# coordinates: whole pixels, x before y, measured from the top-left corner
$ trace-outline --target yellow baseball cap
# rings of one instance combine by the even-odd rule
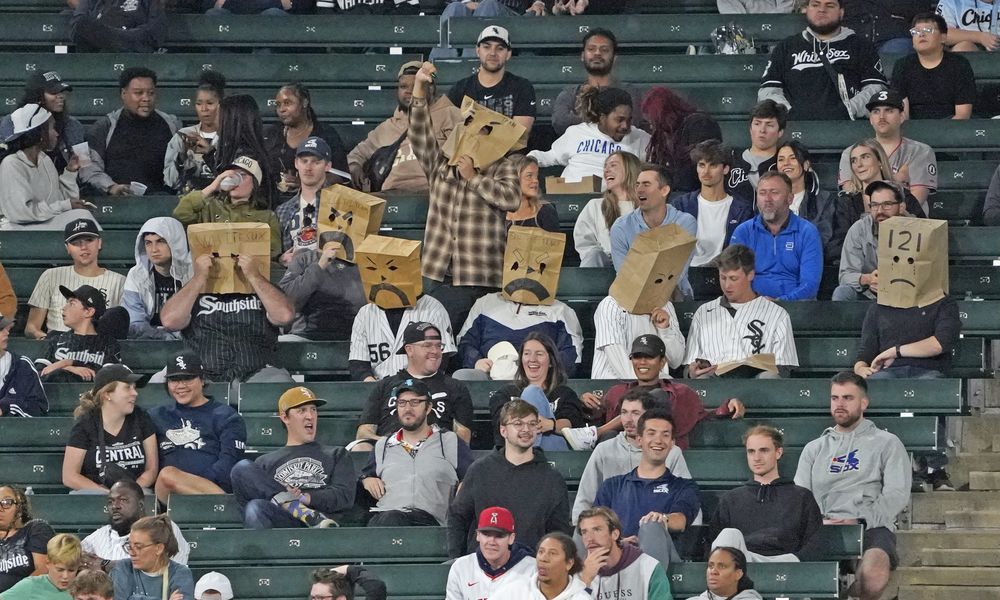
[[[290,409],[307,404],[313,404],[318,407],[327,404],[325,400],[317,398],[313,391],[303,386],[298,386],[289,389],[280,396],[278,403],[278,414],[284,414]]]

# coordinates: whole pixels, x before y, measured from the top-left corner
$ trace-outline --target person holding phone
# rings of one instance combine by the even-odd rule
[[[208,186],[215,178],[212,166],[205,161],[205,156],[215,148],[218,137],[219,121],[219,106],[225,94],[226,81],[222,74],[212,70],[205,70],[200,76],[194,103],[198,120],[197,124],[179,129],[168,144],[164,161],[164,182],[166,186],[178,192],[185,193]]]

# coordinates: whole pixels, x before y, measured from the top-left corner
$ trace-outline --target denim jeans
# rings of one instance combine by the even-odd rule
[[[231,474],[233,492],[243,514],[244,526],[248,529],[263,529],[301,527],[306,526],[303,522],[295,518],[286,510],[271,501],[273,496],[286,490],[260,467],[247,458],[234,465]]]

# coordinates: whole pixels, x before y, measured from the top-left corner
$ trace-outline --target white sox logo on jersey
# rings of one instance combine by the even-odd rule
[[[758,318],[748,323],[747,327],[751,333],[742,338],[749,341],[752,348],[753,354],[760,354],[760,353],[764,346],[763,339],[763,331],[762,327],[766,324]]]
[[[812,68],[823,67],[823,62],[818,53],[806,51],[803,51],[792,54],[793,63],[792,70],[800,71]],[[826,53],[826,57],[831,64],[841,61],[850,60],[851,56],[848,50],[829,48]]]

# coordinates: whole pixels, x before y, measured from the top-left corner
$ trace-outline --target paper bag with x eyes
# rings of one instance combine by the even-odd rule
[[[442,146],[442,151],[449,159],[449,165],[456,166],[459,157],[466,155],[472,157],[475,168],[482,169],[501,159],[511,150],[526,147],[528,129],[505,116],[475,103],[470,97],[464,96],[461,111],[463,122],[455,127],[447,140]]]
[[[270,226],[263,223],[202,223],[189,225],[187,232],[192,261],[205,254],[213,255],[214,259],[205,288],[205,293],[223,294],[230,293],[253,294],[254,290],[237,264],[237,256],[242,255],[252,255],[256,260],[257,266],[263,277],[270,278]]]
[[[503,297],[514,302],[531,305],[550,305],[554,302],[562,263],[566,240],[565,234],[551,232],[535,227],[512,226],[508,233],[505,253],[502,286]]]
[[[368,235],[356,249],[357,264],[367,300],[384,309],[411,307],[415,305],[422,291],[422,280],[420,258],[420,242],[377,235]]]
[[[883,221],[879,226],[878,247],[878,283],[877,302],[882,305],[903,308],[924,307],[940,300],[948,295],[949,287],[948,247],[948,221],[896,216]]]
[[[384,199],[337,184],[322,190],[319,204],[318,219],[319,249],[324,248],[327,243],[336,243],[340,245],[335,257],[351,263],[356,263],[356,249],[365,237],[378,231],[382,221],[386,203]]]
[[[622,308],[633,314],[649,314],[655,309],[663,306],[670,298],[695,247],[696,239],[676,223],[652,229],[636,236],[608,292]]]

